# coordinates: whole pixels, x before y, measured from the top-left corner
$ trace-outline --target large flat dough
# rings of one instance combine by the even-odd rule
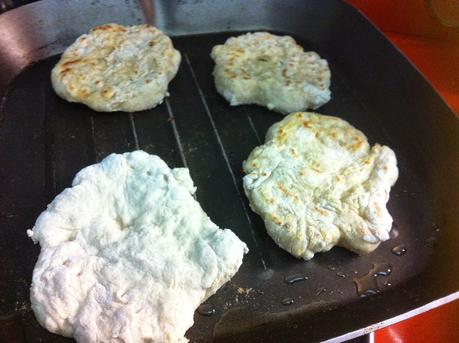
[[[34,270],[31,291],[32,308],[40,324],[53,333],[75,338],[79,342],[186,342],[185,333],[192,324],[195,309],[234,275],[240,266],[247,247],[232,231],[219,229],[209,218],[193,197],[195,190],[187,168],[170,169],[159,157],[138,151],[120,155],[112,154],[99,163],[82,169],[76,176],[71,187],[59,194],[37,220],[33,230],[28,231],[29,236],[41,245],[41,252]]]
[[[223,45],[218,45],[213,48],[211,55],[215,62],[215,67],[213,73],[217,90],[231,105],[254,104],[264,106],[284,114],[309,109],[316,109],[330,100],[330,72],[327,61],[323,59],[316,53],[311,51],[306,52],[289,36],[279,36],[264,32],[257,32],[229,38]]]
[[[306,112],[291,113],[268,130],[265,144],[255,148],[243,164],[244,171],[247,175],[243,179],[245,192],[250,201],[251,208],[263,218],[268,233],[279,246],[299,258],[311,259],[316,252],[327,251],[337,244],[360,254],[366,254],[374,250],[383,241],[388,239],[392,223],[392,219],[386,207],[389,197],[390,188],[398,178],[398,170],[395,154],[389,147],[376,144],[371,148],[364,134],[345,121],[335,117]]]
[[[181,58],[180,53],[174,49],[170,38],[154,27],[147,25],[125,26],[114,24],[107,24],[93,28],[90,32],[79,37],[63,54],[61,58],[52,71],[51,78],[53,87],[57,94],[68,101],[82,103],[97,111],[109,112],[116,111],[134,112],[152,108],[161,103],[167,94],[168,84],[177,72]]]

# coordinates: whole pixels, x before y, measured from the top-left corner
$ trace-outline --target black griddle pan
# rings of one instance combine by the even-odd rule
[[[209,0],[155,1],[147,4],[147,18],[172,37],[183,58],[178,74],[170,86],[170,98],[155,109],[137,113],[97,113],[82,105],[69,103],[54,94],[49,79],[50,71],[64,48],[95,25],[111,22],[134,24],[145,22],[140,3],[134,1],[74,1],[44,0],[0,15],[0,95],[2,99],[2,120],[0,128],[0,342],[61,342],[69,340],[49,333],[38,325],[30,308],[29,293],[32,271],[40,249],[25,234],[52,198],[69,185],[75,173],[83,167],[101,160],[110,153],[141,149],[160,156],[172,167],[187,166],[198,188],[197,197],[204,209],[219,226],[231,228],[251,249],[237,275],[206,302],[216,310],[212,316],[195,315],[195,324],[186,335],[193,342],[282,342],[343,341],[409,317],[459,297],[459,186],[459,121],[430,85],[396,48],[355,9],[339,1],[277,1]],[[241,164],[253,148],[261,143],[269,126],[282,119],[281,115],[256,106],[231,107],[215,91],[211,74],[213,67],[209,54],[212,47],[234,34],[256,30],[267,30],[274,33],[292,35],[307,50],[314,50],[329,61],[332,74],[332,100],[317,111],[343,118],[364,132],[372,144],[376,142],[392,146],[398,157],[400,177],[391,193],[389,209],[394,218],[392,239],[384,243],[372,254],[361,257],[339,248],[318,255],[309,262],[298,260],[276,246],[266,234],[263,223],[249,208],[241,186]],[[358,296],[354,279],[367,275],[375,263],[390,264],[391,274],[376,278],[375,294],[364,297]],[[307,276],[308,280],[287,284],[284,278],[297,274]],[[402,257],[391,253],[392,248],[404,243],[407,251]]]

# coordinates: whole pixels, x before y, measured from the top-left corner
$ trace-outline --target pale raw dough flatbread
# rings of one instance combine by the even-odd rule
[[[72,186],[59,194],[37,220],[35,226],[27,234],[41,245],[41,252],[34,269],[31,290],[32,308],[40,324],[53,333],[75,338],[79,342],[186,342],[185,332],[193,323],[193,312],[203,301],[213,294],[238,271],[247,248],[231,230],[217,228],[193,197],[195,190],[187,168],[170,169],[159,157],[137,151],[120,155],[112,154],[99,163],[82,169],[73,180]]]
[[[212,50],[211,56],[215,62],[215,67],[213,73],[217,90],[231,105],[254,104],[264,106],[284,114],[309,109],[316,109],[330,100],[330,72],[327,61],[323,59],[315,52],[304,52],[303,48],[297,44],[291,36],[279,36],[264,32],[256,32],[230,38],[222,45],[215,46]]]
[[[167,93],[168,85],[177,72],[181,58],[180,53],[174,49],[170,38],[154,27],[147,25],[125,26],[114,24],[107,24],[93,28],[90,32],[79,37],[63,54],[61,58],[52,71],[51,78],[53,87],[58,95],[68,101],[82,103],[97,111],[109,112],[116,111],[134,112],[152,108],[162,102]]]
[[[360,254],[366,254],[374,250],[383,241],[388,240],[393,220],[386,207],[391,187],[399,177],[395,154],[389,147],[376,144],[371,148],[364,134],[342,119],[308,112],[290,114],[268,130],[265,144],[255,148],[243,164],[244,171],[247,175],[243,178],[244,190],[250,201],[251,208],[263,218],[268,233],[279,246],[299,258],[311,259],[316,252],[327,251],[337,244]]]

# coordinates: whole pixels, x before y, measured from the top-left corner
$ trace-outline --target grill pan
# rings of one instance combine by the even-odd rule
[[[459,297],[459,210],[459,121],[422,76],[358,11],[340,1],[277,1],[207,0],[153,1],[146,17],[171,37],[184,58],[177,76],[170,85],[171,96],[158,108],[138,113],[97,113],[82,105],[68,103],[54,95],[49,79],[50,71],[62,51],[78,36],[96,25],[108,22],[135,24],[146,21],[137,1],[75,1],[43,0],[0,15],[0,91],[2,110],[0,133],[0,336],[1,342],[62,342],[70,340],[49,333],[38,325],[30,308],[29,289],[33,267],[39,252],[25,234],[49,202],[69,184],[78,170],[103,158],[110,153],[141,149],[160,156],[172,167],[187,166],[198,189],[197,197],[205,211],[220,226],[232,229],[251,249],[237,275],[205,303],[216,308],[213,316],[195,315],[195,325],[186,333],[192,342],[343,341],[391,324]],[[360,257],[340,248],[320,254],[308,262],[296,259],[276,246],[268,236],[259,217],[250,211],[241,186],[241,164],[253,148],[261,143],[268,127],[283,117],[258,106],[230,107],[215,91],[211,74],[213,64],[209,56],[211,48],[233,34],[248,31],[263,30],[292,35],[307,50],[314,50],[329,61],[332,74],[332,100],[317,112],[342,117],[364,132],[372,144],[378,142],[393,147],[399,160],[400,177],[391,193],[389,209],[394,218],[393,239],[383,243],[373,254]],[[368,274],[374,263],[390,263],[391,275],[377,277],[378,293],[365,297],[358,297],[354,280]],[[408,251],[402,256],[394,255],[390,249],[403,243]],[[289,284],[284,279],[297,274],[307,276],[307,280]]]

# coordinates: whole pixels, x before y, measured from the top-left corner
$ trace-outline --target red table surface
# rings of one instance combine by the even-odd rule
[[[400,49],[431,83],[456,114],[459,114],[459,27],[448,27],[442,24],[435,16],[428,4],[435,1],[452,6],[450,14],[454,14],[454,18],[459,24],[459,0],[433,0],[429,1],[417,0],[346,0],[352,5],[357,8],[373,22],[378,28],[382,30],[391,42]],[[440,342],[444,343],[459,342],[459,300],[448,304],[375,332],[375,343],[405,343]]]

